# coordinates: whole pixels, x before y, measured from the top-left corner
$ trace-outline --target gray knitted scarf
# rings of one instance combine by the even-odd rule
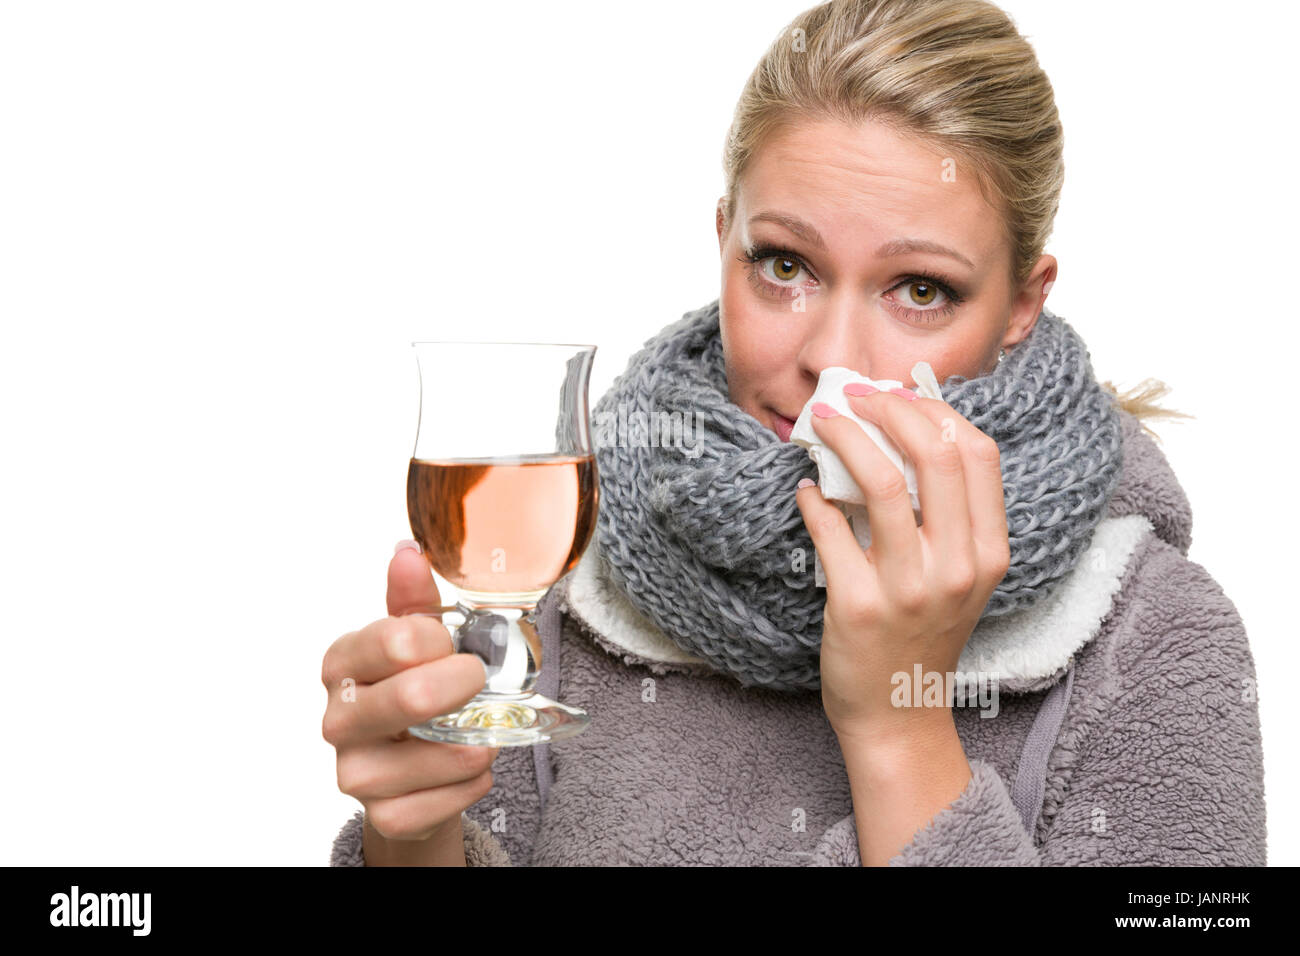
[[[716,299],[648,339],[593,410],[600,497],[596,536],[612,582],[676,644],[745,684],[785,690],[819,689],[819,649],[826,592],[814,582],[811,540],[794,498],[798,480],[817,477],[817,468],[803,447],[783,440],[729,399]],[[1025,608],[1048,595],[1084,552],[1118,482],[1122,463],[1121,427],[1110,396],[1093,377],[1087,347],[1070,325],[1044,308],[1028,338],[1009,350],[994,372],[974,379],[954,375],[941,384],[945,402],[999,444],[1011,558],[1008,572],[987,603],[980,620]],[[795,555],[809,556],[799,571]]]

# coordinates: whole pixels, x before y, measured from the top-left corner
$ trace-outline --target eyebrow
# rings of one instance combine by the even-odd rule
[[[876,250],[876,257],[889,258],[915,252],[929,253],[954,259],[974,270],[974,265],[968,258],[955,250],[931,240],[910,238],[900,238],[889,241]],[[824,240],[812,225],[793,215],[774,211],[765,211],[756,214],[749,220],[750,224],[762,221],[771,222],[781,226],[815,247],[824,251],[826,247]]]

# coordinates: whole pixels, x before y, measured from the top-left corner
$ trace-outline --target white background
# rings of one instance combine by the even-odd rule
[[[385,572],[395,541],[409,535],[404,494],[419,392],[410,340],[438,337],[596,342],[593,405],[646,337],[719,294],[719,262],[714,223],[723,139],[741,86],[766,46],[805,3],[759,1],[626,3],[42,2],[0,4],[0,394],[3,398],[3,787],[5,864],[325,864],[335,833],[360,804],[337,790],[333,749],[322,739],[321,655],[337,636],[384,615]],[[1197,420],[1156,426],[1195,511],[1193,558],[1210,570],[1243,614],[1256,658],[1267,763],[1270,862],[1297,864],[1295,711],[1288,698],[1297,663],[1292,582],[1294,417],[1280,381],[1295,367],[1297,315],[1290,283],[1297,257],[1293,126],[1295,6],[1289,3],[1005,2],[1054,82],[1067,137],[1067,182],[1052,244],[1061,272],[1047,304],[1085,335],[1097,375],[1128,387],[1151,375],[1174,387],[1164,401]]]

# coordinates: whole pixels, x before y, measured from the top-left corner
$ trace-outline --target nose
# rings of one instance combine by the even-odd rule
[[[846,296],[829,300],[823,299],[818,305],[817,314],[806,323],[806,334],[798,355],[801,372],[815,384],[824,368],[834,366],[846,367],[866,376],[871,377],[871,366],[868,344],[865,339],[867,323],[864,316],[862,303],[850,301]]]

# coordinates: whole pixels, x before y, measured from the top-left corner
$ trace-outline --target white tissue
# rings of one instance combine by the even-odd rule
[[[790,440],[806,449],[819,470],[819,488],[826,499],[836,503],[848,521],[857,541],[864,551],[870,547],[871,537],[865,497],[841,459],[822,442],[812,425],[812,405],[821,402],[831,406],[841,415],[856,423],[875,443],[904,475],[915,518],[920,523],[920,507],[914,466],[877,425],[861,418],[853,412],[843,391],[844,385],[855,382],[871,385],[881,390],[903,387],[901,382],[894,380],[873,380],[845,367],[833,366],[823,370],[814,393],[802,410],[791,432]],[[935,374],[927,362],[918,362],[910,372],[918,387],[913,390],[918,396],[943,399]],[[817,587],[826,587],[826,581],[819,556],[815,555],[815,578]]]

